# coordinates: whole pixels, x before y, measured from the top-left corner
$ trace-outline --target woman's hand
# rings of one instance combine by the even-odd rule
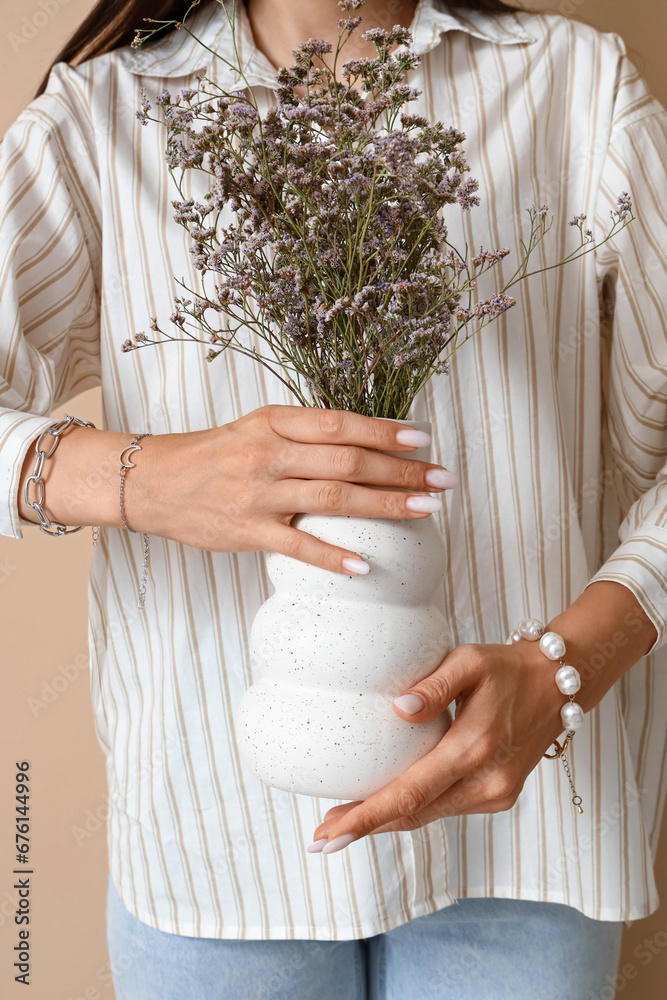
[[[565,699],[557,689],[550,665],[535,643],[523,642],[516,645],[462,645],[455,648],[432,675],[413,687],[407,697],[405,708],[417,708],[420,699],[424,707],[411,714],[394,703],[396,713],[410,723],[429,722],[440,714],[456,700],[455,721],[439,744],[390,784],[361,804],[347,803],[329,809],[321,826],[316,829],[313,840],[345,838],[340,847],[366,834],[400,830],[412,830],[442,817],[471,813],[491,813],[508,809],[515,803],[527,776],[563,729],[559,714]]]
[[[271,550],[326,569],[346,574],[368,572],[368,566],[357,553],[328,544],[289,524],[296,513],[406,519],[425,517],[442,506],[441,499],[423,495],[457,485],[457,477],[441,467],[408,458],[410,451],[428,444],[428,435],[397,423],[337,410],[272,405],[260,408],[227,425],[197,432],[154,436],[142,442],[142,454],[133,456],[138,469],[127,477],[126,508],[128,521],[134,529],[167,537],[194,547],[216,551]],[[406,452],[406,459],[385,455],[383,451]]]
[[[437,747],[384,788],[361,803],[347,803],[331,808],[315,831],[311,851],[336,852],[362,836],[388,831],[412,830],[442,817],[475,813],[493,813],[513,807],[527,777],[563,731],[560,710],[567,698],[559,692],[554,677],[559,665],[545,658],[537,642],[522,641],[514,645],[461,645],[448,654],[436,671],[393,702],[396,713],[410,723],[429,722],[456,701],[455,721]],[[602,580],[591,584],[567,611],[547,625],[566,639],[566,661],[580,669],[582,688],[575,698],[586,712],[598,704],[616,680],[656,643],[657,632],[632,593],[623,585]]]

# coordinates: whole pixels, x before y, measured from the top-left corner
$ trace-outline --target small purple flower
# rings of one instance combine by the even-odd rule
[[[369,29],[362,34],[362,38],[367,41],[378,42],[378,41],[382,42],[386,40],[387,34],[384,29],[378,27]]]
[[[456,198],[459,204],[464,211],[470,211],[472,208],[480,205],[480,200],[475,193],[479,188],[479,184],[477,180],[470,178],[460,184],[456,193]]]
[[[141,91],[141,108],[136,112],[136,116],[141,122],[142,126],[146,126],[148,123],[148,118],[149,112],[153,109],[148,98],[146,89],[142,86]]]
[[[631,198],[627,192],[622,192],[617,200],[617,212],[618,218],[622,220],[632,213],[632,202]]]
[[[227,109],[227,114],[230,116],[235,116],[236,118],[256,121],[258,117],[256,109],[246,102],[238,102],[230,105]]]
[[[504,294],[497,294],[487,300],[481,301],[475,305],[473,312],[474,317],[478,319],[485,317],[489,319],[495,318],[503,312],[513,307],[516,303],[515,299]]]
[[[356,29],[363,19],[360,15],[355,18],[341,19],[337,20],[337,27],[341,32],[346,31],[351,32]]]
[[[486,250],[481,246],[478,255],[472,258],[472,264],[478,267],[485,263],[493,265],[499,262],[511,253],[510,252],[509,248]]]
[[[328,53],[332,51],[332,44],[326,41],[310,38],[305,42],[298,45],[294,51],[294,54],[298,53],[309,56],[320,56]]]

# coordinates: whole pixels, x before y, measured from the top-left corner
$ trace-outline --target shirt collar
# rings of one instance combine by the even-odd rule
[[[234,65],[240,61],[249,86],[263,85],[273,89],[276,71],[269,61],[255,46],[247,14],[241,0],[235,0],[237,23],[237,58],[233,47],[229,22],[222,5],[231,13],[233,0],[210,0],[186,22],[192,35],[182,29],[172,32],[164,38],[137,50],[130,48],[120,49],[118,54],[128,70],[136,75],[162,78],[183,77],[202,72],[210,74],[215,63],[214,77],[219,85],[229,89],[242,85],[241,77],[211,53],[218,53]],[[519,14],[495,15],[487,12],[448,7],[445,0],[419,0],[411,28],[413,39],[412,51],[421,55],[435,48],[444,32],[457,30],[488,42],[504,45],[535,42],[535,38],[524,30]]]

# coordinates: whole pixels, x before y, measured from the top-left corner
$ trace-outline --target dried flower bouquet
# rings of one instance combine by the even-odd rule
[[[151,330],[167,340],[189,339],[209,345],[209,361],[228,348],[253,357],[280,379],[303,405],[347,409],[371,416],[405,419],[417,394],[434,374],[447,373],[450,356],[473,335],[516,303],[507,291],[531,274],[529,260],[552,226],[547,206],[529,208],[530,231],[515,270],[490,299],[474,300],[478,279],[509,254],[508,248],[461,252],[449,243],[444,209],[469,211],[480,202],[461,147],[466,136],[455,128],[407,112],[406,105],[420,95],[405,79],[420,59],[410,51],[411,35],[402,27],[366,31],[362,37],[374,44],[377,56],[344,62],[337,80],[343,47],[360,25],[363,0],[340,0],[339,38],[336,46],[312,38],[294,49],[294,65],[277,73],[274,105],[262,117],[251,88],[227,93],[207,77],[173,97],[166,89],[155,99],[162,119],[151,119],[152,106],[145,91],[138,116],[142,123],[161,120],[167,128],[166,159],[181,196],[174,203],[176,221],[188,231],[200,284],[176,297],[171,321],[178,332],[167,333],[152,319]],[[630,198],[622,193],[605,238],[597,243],[580,214],[570,223],[579,233],[576,247],[554,267],[579,258],[611,238],[633,218]],[[184,179],[190,170],[206,174],[211,181],[203,201],[184,197]],[[123,351],[161,342],[142,333],[124,343]],[[137,46],[172,22],[156,22],[157,27],[137,34]],[[217,0],[235,28],[223,0]],[[223,60],[243,77],[241,68]],[[186,16],[179,29],[189,31]]]

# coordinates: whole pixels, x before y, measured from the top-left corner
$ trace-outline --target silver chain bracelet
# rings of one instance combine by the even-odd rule
[[[84,421],[66,413],[63,419],[44,430],[40,435],[35,446],[37,458],[32,475],[26,481],[24,487],[25,502],[38,516],[40,530],[52,536],[58,536],[76,533],[82,529],[84,525],[70,528],[56,521],[52,521],[44,509],[45,497],[45,485],[42,475],[45,462],[54,454],[63,433],[73,424],[80,426],[95,428],[95,424],[90,421]],[[124,481],[127,470],[136,467],[129,457],[135,450],[141,450],[138,440],[151,434],[139,434],[134,437],[131,442],[120,454],[120,506],[122,522],[127,530],[137,533],[127,523],[124,504]],[[139,592],[138,609],[143,610],[146,590],[149,549],[149,536],[143,532],[143,564],[141,582]],[[47,434],[53,436],[54,441],[49,450],[45,451],[42,447],[43,439]],[[97,545],[99,534],[99,526],[92,526],[92,536],[93,546]],[[33,502],[29,497],[30,483],[34,483],[37,496]]]
[[[120,511],[123,524],[127,530],[136,533],[136,529],[132,529],[127,522],[125,513],[124,496],[124,483],[126,474],[129,469],[135,467],[135,463],[131,462],[130,456],[134,451],[142,450],[137,441],[147,436],[153,436],[149,433],[143,433],[133,437],[131,443],[123,449],[119,457],[120,467]],[[143,532],[143,565],[137,606],[139,610],[143,610],[146,592],[149,550],[149,535]]]
[[[62,524],[51,520],[44,509],[45,493],[45,486],[42,474],[44,464],[54,453],[60,441],[61,436],[72,424],[96,428],[91,421],[83,421],[67,413],[62,420],[46,429],[40,435],[35,446],[37,457],[33,474],[26,480],[24,488],[24,497],[26,505],[35,511],[40,521],[39,527],[42,532],[54,536],[58,536],[70,534],[80,531],[85,525],[69,528]],[[49,433],[55,439],[50,449],[46,452],[41,447],[43,439]],[[30,483],[35,483],[37,498],[34,502],[29,499],[29,489]],[[96,529],[93,527],[93,545],[96,541]]]

